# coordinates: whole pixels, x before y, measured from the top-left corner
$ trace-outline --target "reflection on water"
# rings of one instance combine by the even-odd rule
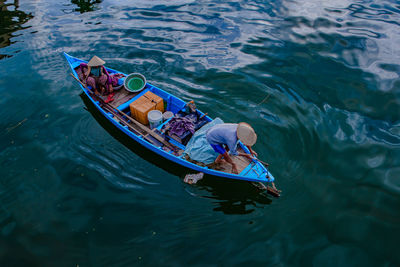
[[[219,211],[225,214],[248,214],[254,212],[256,208],[265,205],[271,204],[272,201],[270,196],[268,196],[266,192],[262,192],[250,183],[238,181],[220,180],[215,180],[219,178],[210,178],[205,181],[199,183],[199,189],[208,191],[211,195],[209,196],[201,196],[207,198],[214,199],[213,203],[215,207],[212,209],[215,211]]]
[[[72,3],[77,5],[79,7],[74,10],[82,13],[92,11],[96,9],[97,5],[98,4],[102,2],[102,0],[71,0]]]
[[[12,44],[11,38],[15,36],[13,33],[19,30],[24,29],[23,24],[33,17],[30,13],[28,14],[24,12],[18,10],[19,6],[19,2],[20,1],[16,0],[12,3],[8,3],[8,1],[0,0],[0,49],[8,46]],[[11,55],[4,54],[0,54],[0,59],[7,57],[11,57]]]

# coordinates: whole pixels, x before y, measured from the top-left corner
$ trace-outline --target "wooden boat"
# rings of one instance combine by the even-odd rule
[[[122,132],[145,148],[154,152],[166,159],[176,163],[195,172],[202,172],[205,174],[217,177],[263,183],[273,182],[274,178],[269,172],[267,167],[259,159],[251,159],[241,156],[232,156],[233,161],[236,163],[239,174],[235,174],[231,172],[231,165],[227,163],[217,164],[212,164],[209,166],[193,161],[184,154],[185,145],[170,137],[161,130],[168,120],[156,128],[152,130],[146,125],[142,124],[132,117],[129,109],[129,105],[147,92],[151,92],[163,99],[166,104],[166,111],[170,111],[174,114],[184,111],[187,107],[187,103],[171,94],[146,82],[145,88],[140,93],[133,93],[129,92],[123,88],[115,92],[114,100],[110,103],[106,103],[101,97],[94,95],[92,91],[81,82],[80,83],[81,88],[101,114]],[[64,53],[74,76],[78,81],[81,63],[87,64],[87,61],[76,58]],[[198,110],[196,110],[203,123],[207,123],[213,121],[210,117]],[[248,149],[239,141],[239,151],[249,153]],[[106,68],[110,75],[122,73],[109,68]]]

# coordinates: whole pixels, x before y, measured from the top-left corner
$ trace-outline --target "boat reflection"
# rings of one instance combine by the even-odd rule
[[[71,0],[72,3],[77,5],[79,7],[74,10],[82,13],[93,11],[96,9],[97,5],[98,4],[102,2],[102,0]]]
[[[190,193],[198,197],[212,199],[215,205],[214,211],[220,211],[226,214],[247,214],[253,212],[257,206],[270,204],[271,200],[267,193],[259,190],[249,182],[219,178],[213,176],[206,175],[195,185],[189,187],[195,187],[196,193]],[[184,176],[189,173],[193,173],[193,171],[174,162],[169,161],[157,154],[145,148],[124,134],[101,114],[87,96],[86,94],[82,93],[80,95],[87,109],[101,126],[112,136],[137,155],[168,172],[179,177],[183,180]]]
[[[27,28],[28,27],[23,27],[23,23],[24,24],[34,16],[29,13],[29,14],[22,11],[18,10],[19,6],[19,1],[15,0],[10,3],[8,1],[0,0],[0,49],[11,45],[12,43],[11,38],[15,36],[13,33],[20,30]],[[0,60],[4,58],[10,57],[13,55],[4,54],[0,54]]]

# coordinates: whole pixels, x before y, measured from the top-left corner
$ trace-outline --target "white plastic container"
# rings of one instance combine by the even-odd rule
[[[149,111],[147,116],[149,121],[150,128],[152,129],[157,127],[162,123],[163,119],[162,112],[158,110],[152,110],[150,111]]]
[[[174,115],[171,111],[167,111],[165,112],[164,112],[162,116],[163,116],[163,120],[165,121],[173,117]]]

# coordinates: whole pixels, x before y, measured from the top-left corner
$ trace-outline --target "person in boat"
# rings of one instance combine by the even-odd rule
[[[208,130],[206,134],[206,138],[208,142],[214,150],[216,152],[219,154],[214,163],[220,163],[224,160],[231,164],[233,173],[238,174],[237,166],[233,161],[229,154],[236,155],[244,156],[250,158],[253,156],[257,156],[257,153],[250,148],[256,143],[257,136],[253,128],[247,123],[242,122],[238,124],[227,123],[219,124],[212,127]],[[240,153],[236,152],[239,139],[249,150],[251,154]]]
[[[87,85],[92,87],[95,93],[95,94],[99,94],[99,89],[102,95],[107,94],[112,98],[113,94],[113,89],[110,77],[108,73],[104,67],[105,61],[94,55],[88,63],[86,72],[82,70],[83,77]]]

